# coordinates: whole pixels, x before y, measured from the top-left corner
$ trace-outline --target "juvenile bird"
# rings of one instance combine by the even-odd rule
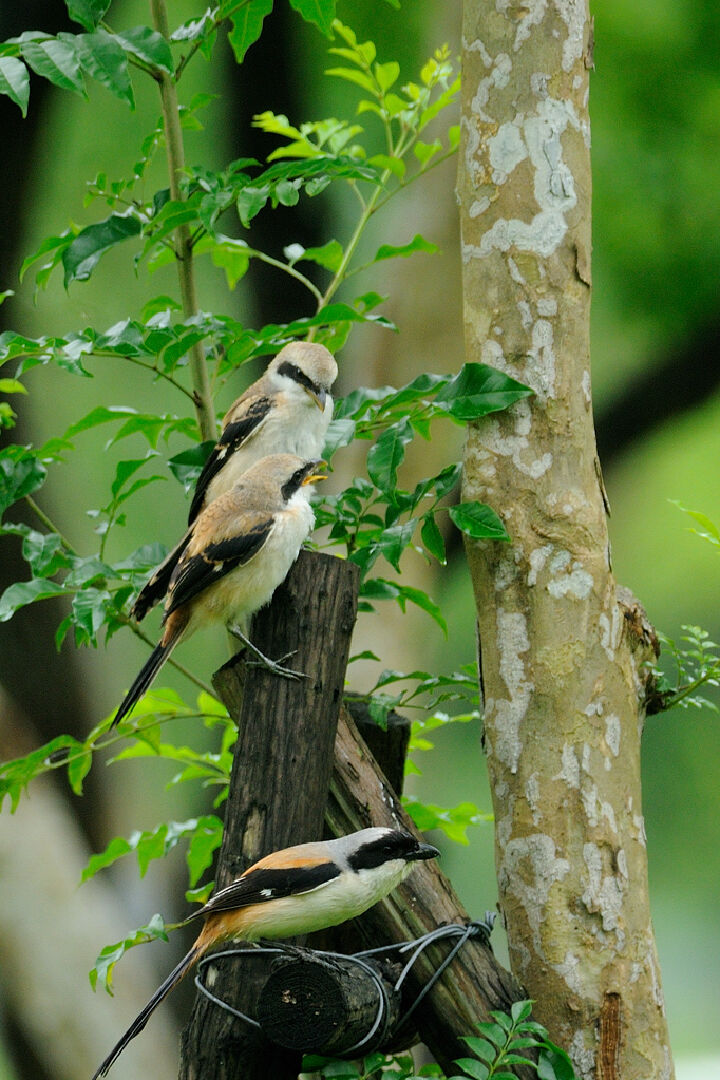
[[[293,453],[306,460],[320,458],[333,410],[333,401],[329,391],[338,373],[337,363],[323,345],[298,341],[286,345],[270,363],[264,375],[247,389],[232,405],[223,420],[223,430],[198,479],[189,512],[189,526],[210,503],[233,487],[247,469],[266,455],[277,453]],[[176,548],[156,570],[135,601],[131,614],[138,622],[166,593],[176,560]]]
[[[293,454],[269,455],[248,469],[231,490],[217,498],[196,518],[173,553],[175,557],[164,607],[163,636],[136,678],[117,711],[112,727],[126,716],[151,683],[177,643],[208,623],[225,623],[264,664],[280,674],[292,677],[298,675],[265,658],[246,638],[249,618],[269,601],[278,585],[284,580],[315,520],[309,501],[309,485],[325,477],[317,471],[325,463],[317,460],[305,461]]]
[[[93,1080],[105,1075],[124,1048],[146,1025],[153,1011],[209,948],[227,940],[255,942],[261,938],[276,939],[307,933],[337,925],[360,914],[393,890],[412,869],[414,861],[437,858],[439,851],[404,831],[386,828],[369,828],[332,840],[302,844],[270,854],[252,866],[228,886],[217,893],[187,921],[204,916],[205,925],[190,950],[164,981],[95,1073]]]

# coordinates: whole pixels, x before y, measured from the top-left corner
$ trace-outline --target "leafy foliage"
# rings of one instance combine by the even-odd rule
[[[699,626],[682,625],[683,634],[678,643],[661,632],[659,636],[664,654],[669,656],[674,672],[672,679],[668,670],[653,669],[654,685],[651,697],[648,703],[648,712],[652,714],[668,710],[676,706],[683,708],[707,708],[718,713],[717,702],[696,693],[701,687],[720,687],[720,645],[710,639],[709,633]],[[720,528],[704,513],[688,509],[675,502],[680,509],[694,520],[701,527],[690,530],[720,552]]]
[[[514,1002],[510,1014],[500,1011],[491,1012],[492,1021],[477,1024],[479,1035],[463,1038],[473,1056],[459,1059],[455,1062],[461,1072],[447,1079],[437,1064],[426,1065],[417,1070],[410,1055],[387,1056],[380,1053],[370,1054],[361,1061],[337,1061],[307,1055],[303,1062],[303,1080],[315,1077],[331,1080],[371,1080],[376,1077],[385,1080],[423,1080],[430,1077],[441,1080],[514,1080],[515,1074],[508,1070],[517,1065],[533,1068],[540,1080],[578,1080],[567,1053],[552,1042],[544,1026],[531,1019],[532,1000]]]
[[[398,62],[378,59],[377,49],[335,18],[335,0],[289,0],[293,9],[332,39],[330,75],[357,89],[357,116],[295,123],[281,115],[263,111],[254,121],[275,143],[264,162],[241,157],[217,172],[198,165],[170,172],[180,181],[146,194],[148,168],[175,121],[192,130],[210,98],[200,94],[147,132],[127,176],[116,180],[101,172],[88,183],[86,202],[98,208],[98,219],[83,227],[72,225],[44,239],[22,264],[21,276],[32,270],[37,290],[61,273],[66,290],[90,279],[105,255],[119,248],[132,253],[134,270],[152,275],[157,268],[174,262],[182,286],[196,258],[208,258],[224,271],[229,291],[237,287],[257,260],[303,284],[313,313],[255,328],[230,315],[200,310],[165,295],[151,296],[142,310],[105,329],[86,325],[69,333],[30,338],[11,329],[0,335],[0,391],[14,399],[25,393],[27,372],[50,364],[77,378],[92,379],[98,366],[131,364],[172,389],[178,409],[151,415],[122,404],[99,404],[42,446],[7,445],[0,453],[0,534],[20,542],[29,577],[13,584],[0,596],[0,622],[40,600],[65,600],[56,635],[58,647],[71,630],[76,644],[96,646],[124,627],[152,644],[125,612],[165,549],[153,543],[127,552],[121,533],[141,489],[173,476],[188,493],[212,445],[199,408],[194,361],[205,365],[214,392],[249,359],[273,354],[293,338],[318,341],[337,352],[356,326],[396,330],[380,309],[384,297],[352,289],[352,276],[377,263],[435,253],[436,245],[419,234],[391,238],[368,257],[359,252],[368,222],[387,202],[457,150],[459,128],[427,136],[428,128],[456,99],[460,81],[446,46],[434,51],[415,79],[401,82]],[[398,576],[408,548],[445,564],[444,514],[471,538],[506,542],[508,533],[493,510],[478,503],[446,505],[460,477],[459,463],[450,463],[409,490],[402,486],[403,467],[417,435],[427,440],[437,420],[465,426],[528,396],[529,389],[485,365],[468,364],[456,375],[422,374],[403,387],[359,388],[338,404],[325,449],[328,458],[355,439],[367,443],[366,474],[317,504],[317,520],[326,544],[338,548],[362,569],[361,609],[372,610],[381,599],[418,606],[446,631],[441,608],[424,591],[376,570],[382,559]],[[259,36],[273,0],[224,0],[164,36],[157,27],[113,28],[109,0],[66,0],[80,33],[51,35],[30,30],[0,45],[0,89],[26,113],[30,94],[29,69],[64,90],[85,96],[91,79],[134,108],[134,78],[149,77],[162,86],[179,86],[188,64],[198,55],[210,59],[219,32],[225,31],[238,63]],[[65,735],[0,768],[0,800],[14,809],[31,780],[49,771],[65,770],[72,791],[79,795],[96,752],[111,749],[113,764],[149,757],[177,764],[169,786],[191,781],[212,792],[216,809],[227,795],[236,728],[223,707],[192,672],[184,672],[202,691],[193,706],[169,689],[153,689],[115,730],[108,716],[83,740]],[[98,538],[95,550],[77,551],[34,500],[46,483],[55,482],[67,455],[81,450],[84,435],[100,427],[108,432],[107,494],[101,506],[88,508]],[[180,844],[187,844],[188,901],[204,901],[213,883],[204,880],[223,835],[220,817],[210,813],[182,821],[167,821],[113,840],[88,862],[83,881],[128,855],[136,857],[140,875]],[[358,211],[346,237],[329,236],[315,248],[289,242],[279,259],[252,242],[257,215],[320,196],[330,184],[349,187]],[[428,732],[452,719],[437,708],[439,704],[476,699],[476,677],[467,669],[451,676],[383,671],[369,699],[379,721],[394,703],[431,712],[414,729],[413,750],[429,748]],[[467,827],[485,818],[471,803],[447,809],[408,800],[417,822],[464,842]],[[90,976],[112,993],[113,966],[134,945],[167,936],[169,928],[161,915],[102,951]],[[213,750],[161,737],[170,720],[196,719],[200,736],[211,730]],[[18,521],[14,512],[21,500],[35,512],[36,529]],[[11,428],[15,415],[10,403],[2,402],[0,425]]]

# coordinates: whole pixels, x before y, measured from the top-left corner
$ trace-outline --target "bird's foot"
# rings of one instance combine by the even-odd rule
[[[228,631],[239,639],[245,647],[255,658],[254,660],[246,660],[245,663],[250,666],[264,667],[275,675],[296,681],[308,678],[305,673],[283,666],[283,662],[295,654],[295,650],[283,655],[277,662],[268,657],[244,635],[237,626],[231,626]]]

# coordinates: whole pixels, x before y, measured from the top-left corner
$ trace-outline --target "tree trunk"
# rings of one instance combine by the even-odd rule
[[[236,656],[215,675],[216,689],[239,726],[226,811],[224,837],[218,863],[217,888],[223,888],[260,857],[280,848],[321,838],[327,791],[333,764],[333,749],[357,601],[357,567],[332,556],[304,551],[267,607],[254,618],[251,640],[271,659],[293,650],[289,663],[309,676],[298,682],[279,677],[262,667],[244,665]],[[283,1080],[298,1076],[301,1055],[272,1046],[257,1031],[199,994],[183,1039],[180,1076],[187,1080]],[[256,967],[220,962],[211,966],[204,980],[215,996],[251,1016],[255,1010],[258,992],[253,978]]]
[[[462,1037],[474,1033],[477,1020],[488,1020],[490,1009],[510,1010],[512,1002],[526,996],[512,975],[499,964],[484,937],[474,937],[466,942],[411,1018],[436,1060],[451,1076],[453,1059],[468,1054]],[[470,917],[457,898],[450,883],[433,860],[416,864],[407,880],[382,901],[351,923],[340,927],[331,947],[349,951],[412,940],[447,923],[469,924]],[[326,813],[326,823],[332,835],[341,835],[372,825],[416,830],[364,742],[346,708],[342,709],[338,726],[334,766]],[[452,946],[447,943],[430,947],[417,960],[405,987],[414,1001]],[[488,882],[488,899],[492,896],[495,884]]]
[[[460,181],[467,359],[488,362],[532,386],[536,397],[470,429],[465,456],[464,499],[489,502],[504,518],[512,543],[469,543],[468,554],[477,602],[488,763],[496,820],[496,854],[501,908],[506,922],[513,970],[537,1002],[536,1013],[572,1057],[580,1076],[589,1080],[631,1080],[673,1076],[657,956],[649,911],[645,836],[641,809],[640,744],[644,705],[643,662],[652,657],[652,639],[636,603],[620,604],[610,566],[604,492],[595,450],[589,376],[590,196],[588,77],[592,62],[592,30],[585,2],[489,6],[466,0],[463,33],[463,109]]]

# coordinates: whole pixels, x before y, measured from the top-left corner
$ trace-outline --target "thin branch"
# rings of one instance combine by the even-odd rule
[[[289,263],[285,263],[270,256],[260,251],[253,249],[252,256],[260,261],[284,271],[304,285],[313,295],[317,300],[320,305],[323,305],[323,295],[313,282]]]
[[[59,536],[63,546],[70,555],[80,557],[78,551],[63,535],[44,511],[40,508],[31,495],[25,495],[25,500],[41,522],[50,532]],[[167,662],[196,686],[213,696],[216,694],[212,687],[197,677],[187,668],[172,657],[170,657]],[[116,612],[115,617],[117,621],[129,627],[134,634],[153,649],[157,643],[141,630],[137,623],[122,612]]]
[[[162,72],[159,81],[162,106],[171,198],[175,201],[183,201],[179,180],[185,168],[183,138],[175,82],[166,72]],[[205,358],[201,343],[197,341],[190,350],[190,365],[194,394],[195,408],[202,439],[209,440],[216,438],[216,429],[214,407]],[[189,227],[184,223],[175,232],[177,250],[180,254],[176,264],[184,314],[187,320],[199,312]],[[165,0],[149,0],[154,29],[169,39],[169,25]]]
[[[201,47],[205,38],[197,38],[191,45],[187,54],[180,59],[175,71],[175,82],[177,83],[181,77],[188,63]],[[212,21],[212,32],[218,29],[220,25],[239,9],[248,5],[252,0],[241,0],[231,9],[226,9],[222,15],[217,15]]]
[[[79,558],[77,550],[73,546],[56,527],[52,521],[38,505],[30,494],[24,496],[25,500],[41,522],[52,533],[58,535],[63,546],[69,554]]]
[[[216,696],[215,692],[211,686],[192,673],[189,669],[172,657],[170,657],[167,662],[192,683],[212,696]],[[157,643],[139,627],[137,623],[122,613],[116,613],[116,617],[118,621],[128,626],[133,633],[141,640],[153,649]]]
[[[143,368],[154,373],[158,377],[166,380],[195,404],[195,395],[170,375],[162,371],[155,365],[144,363],[140,358],[122,354],[122,358]],[[211,438],[215,437],[214,431]],[[115,357],[119,354],[111,354]],[[100,356],[105,354],[97,353]]]

